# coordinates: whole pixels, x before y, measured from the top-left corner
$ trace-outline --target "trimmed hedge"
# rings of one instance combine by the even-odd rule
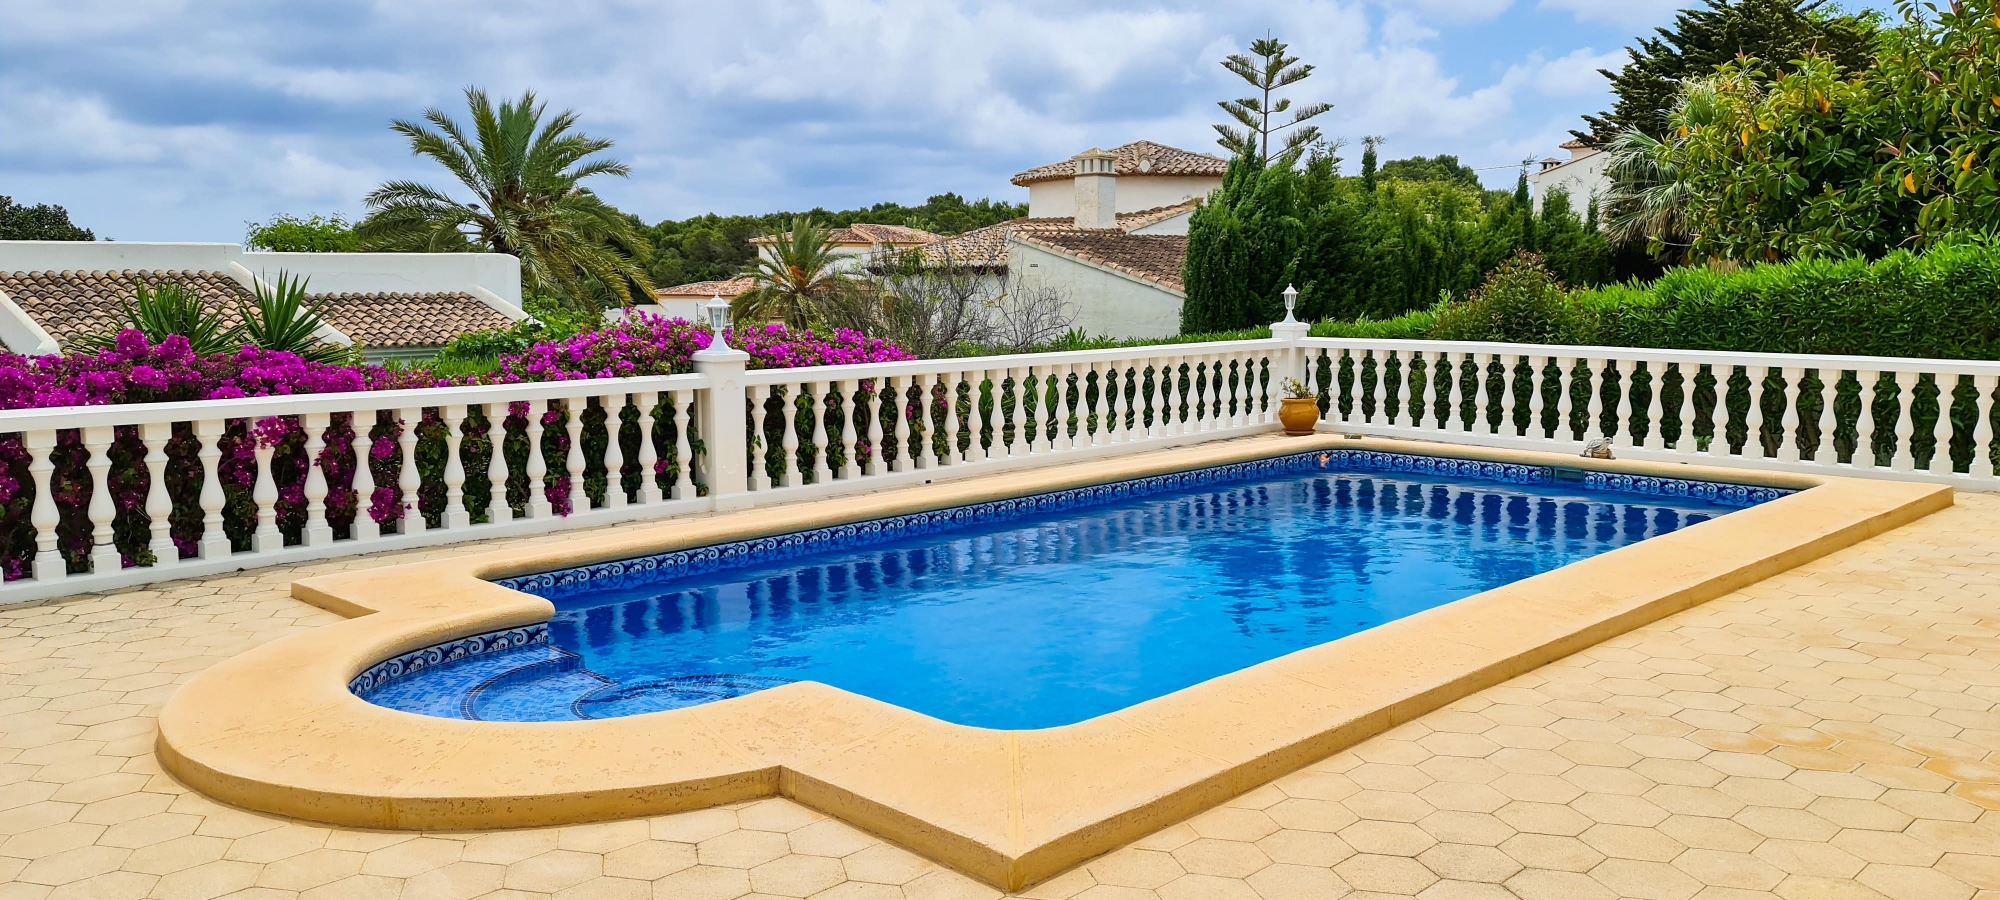
[[[1515,294],[1536,289],[1521,258],[1501,268],[1477,293],[1390,320],[1317,323],[1311,334],[1330,337],[1520,341],[1722,351],[1798,353],[1953,359],[2000,359],[2000,247],[1984,241],[1940,246],[1921,254],[1899,251],[1872,263],[1860,259],[1804,260],[1724,271],[1693,267],[1675,268],[1650,285],[1632,284],[1564,293],[1561,305],[1521,302]],[[1522,315],[1536,311],[1556,321],[1525,321]]]

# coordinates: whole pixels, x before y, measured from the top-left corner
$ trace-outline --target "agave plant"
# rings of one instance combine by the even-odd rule
[[[154,283],[140,282],[131,301],[121,301],[120,308],[125,322],[105,332],[85,336],[74,341],[78,349],[102,350],[115,344],[118,334],[125,330],[137,330],[146,336],[149,342],[157,344],[170,335],[184,336],[195,353],[204,354],[235,351],[246,341],[243,324],[227,322],[223,311],[198,293],[177,281],[163,280]]]
[[[325,300],[312,298],[306,291],[307,278],[294,279],[281,270],[273,283],[257,282],[251,302],[237,301],[244,324],[240,327],[245,340],[264,350],[290,352],[312,362],[339,363],[350,361],[353,351],[349,348],[320,341],[315,334],[324,327]]]

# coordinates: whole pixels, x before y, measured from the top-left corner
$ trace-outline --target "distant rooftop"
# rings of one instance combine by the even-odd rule
[[[1136,141],[1108,150],[1115,158],[1115,174],[1120,177],[1149,175],[1170,176],[1204,176],[1221,177],[1227,170],[1227,161],[1218,157],[1184,150],[1148,141]],[[1020,172],[1011,179],[1012,184],[1023,187],[1040,182],[1073,178],[1075,174],[1075,163],[1072,158]]]

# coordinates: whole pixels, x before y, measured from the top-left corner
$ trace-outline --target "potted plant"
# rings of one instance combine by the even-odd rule
[[[1278,415],[1287,435],[1298,436],[1313,434],[1321,413],[1316,395],[1298,378],[1286,378],[1282,385],[1284,395]]]

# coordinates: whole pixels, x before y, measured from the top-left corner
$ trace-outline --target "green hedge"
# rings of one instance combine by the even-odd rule
[[[1676,268],[1651,284],[1566,292],[1527,258],[1501,267],[1480,290],[1462,299],[1446,299],[1433,308],[1388,320],[1316,324],[1313,336],[1513,341],[1748,352],[1769,352],[1955,359],[2000,359],[2000,247],[1985,241],[1937,247],[1921,254],[1898,252],[1872,263],[1862,260],[1805,260],[1726,271],[1695,267]]]

